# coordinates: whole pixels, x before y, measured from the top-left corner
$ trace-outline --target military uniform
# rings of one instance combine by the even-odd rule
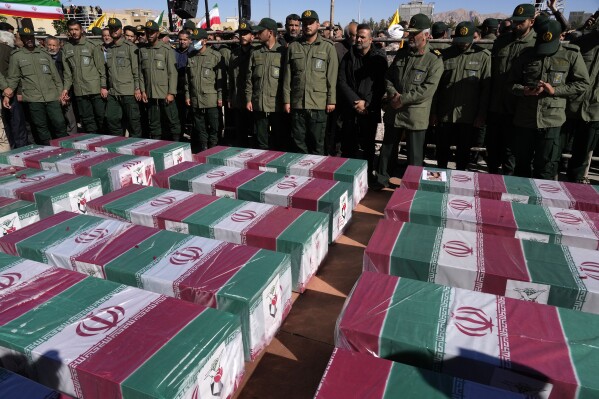
[[[158,39],[153,45],[149,43],[139,49],[140,77],[140,89],[147,98],[147,108],[149,124],[149,134],[152,139],[167,139],[178,141],[180,137],[181,128],[176,105],[174,98],[177,93],[177,82],[178,78],[174,50],[168,45]],[[146,31],[158,31],[157,23],[149,20],[146,24]],[[162,124],[167,128],[169,135],[163,135]],[[169,94],[173,96],[173,101],[167,103],[166,98]]]
[[[203,150],[216,146],[218,141],[218,101],[222,101],[222,83],[221,54],[207,46],[200,51],[192,50],[189,55],[186,70],[186,79],[185,92],[186,100],[189,100],[193,110],[194,120],[193,134],[191,138],[192,150]],[[197,29],[198,33],[191,35],[196,40],[207,39],[207,32],[202,29]]]
[[[440,51],[431,49],[427,43],[423,54],[411,51],[409,47],[405,47],[398,52],[386,74],[387,86],[387,97],[392,97],[397,93],[401,94],[402,107],[397,110],[389,110],[394,116],[392,126],[385,126],[385,133],[379,165],[379,183],[387,185],[389,177],[387,170],[389,159],[393,148],[400,137],[402,130],[406,131],[408,146],[408,164],[421,166],[423,162],[423,156],[425,132],[429,124],[429,119],[433,96],[436,90],[443,71],[443,64]]]
[[[30,123],[35,140],[39,144],[49,144],[50,138],[62,137],[66,136],[66,125],[59,100],[62,90],[62,80],[50,55],[41,48],[37,47],[32,50],[23,47],[13,51],[10,58],[7,81],[7,86],[14,92],[20,84],[26,112]]]
[[[76,43],[71,41],[66,43],[63,48],[64,82],[63,90],[69,91],[73,87],[77,109],[84,131],[90,133],[97,133],[102,131],[105,111],[105,101],[100,94],[100,90],[107,87],[105,62],[102,48],[83,37]]]
[[[235,145],[245,147],[249,146],[249,137],[253,135],[252,113],[246,109],[245,92],[246,77],[249,64],[249,59],[254,48],[251,43],[245,46],[240,46],[233,50],[229,59],[228,80],[227,88],[228,92],[227,96],[235,124]],[[241,20],[237,33],[242,34],[246,34],[253,31],[249,23]]]
[[[219,129],[218,127],[219,134],[223,133],[223,140],[225,144],[231,141],[231,136],[235,133],[233,132],[229,133],[225,132],[227,128],[234,125],[233,121],[230,121],[231,117],[226,105],[228,101],[228,72],[231,55],[231,49],[226,45],[221,44],[216,50],[221,54],[222,92],[223,97],[222,101],[224,106],[218,107],[219,115]]]
[[[575,98],[585,92],[589,84],[589,76],[581,55],[577,47],[560,45],[559,40],[561,28],[557,21],[551,20],[538,30],[539,37],[534,48],[528,49],[514,64],[508,83],[513,94],[518,96],[515,105],[514,122],[518,139],[514,146],[516,158],[515,176],[531,177],[530,165],[533,165],[532,177],[544,179],[554,179],[557,173],[557,166],[561,156],[560,145],[560,129],[566,119],[566,100]],[[526,95],[526,88],[537,88],[541,81],[549,83],[555,90],[552,96],[546,90],[536,95]]]
[[[440,125],[437,131],[437,159],[439,168],[447,168],[449,157],[449,151],[451,142],[457,143],[456,160],[457,169],[462,170],[467,169],[470,150],[475,134],[479,132],[473,125],[476,119],[484,121],[487,112],[490,89],[491,55],[489,51],[472,44],[465,52],[455,45],[442,51],[444,70],[435,96],[431,115],[435,116]],[[460,43],[459,40],[468,39],[462,43],[472,43],[474,25],[468,22],[458,24],[454,38],[454,43]]]
[[[580,96],[570,100],[568,104],[568,120],[574,131],[574,139],[572,149],[572,157],[568,164],[568,177],[571,182],[584,182],[590,163],[590,157],[599,140],[599,29],[571,42],[579,46],[583,60],[588,70],[590,81],[589,88]]]
[[[336,105],[336,88],[338,72],[338,58],[334,45],[328,40],[317,34],[314,42],[309,44],[303,36],[297,41],[289,44],[284,77],[283,96],[283,104],[290,104],[291,110],[291,133],[296,152],[324,155],[324,140],[327,121],[326,105]],[[310,10],[302,13],[302,20],[317,19],[317,14]]]

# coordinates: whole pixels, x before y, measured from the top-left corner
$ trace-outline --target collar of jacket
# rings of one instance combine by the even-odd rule
[[[281,46],[276,40],[275,43],[272,48],[269,49],[266,44],[262,44],[262,45],[259,50],[262,52],[276,52],[279,47],[281,47]]]
[[[307,43],[306,39],[302,36],[298,41],[303,45],[320,45],[323,41],[323,40],[319,34],[316,34],[316,38],[314,42],[312,43]]]

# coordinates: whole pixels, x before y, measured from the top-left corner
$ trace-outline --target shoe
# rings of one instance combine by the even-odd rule
[[[584,184],[589,185],[591,184],[590,180],[586,177],[582,177],[584,178],[577,179],[576,182],[576,183],[580,184]]]

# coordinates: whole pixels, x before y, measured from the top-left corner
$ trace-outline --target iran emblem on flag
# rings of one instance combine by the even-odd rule
[[[209,13],[210,21],[210,26],[208,26],[207,27],[205,15],[200,21],[199,26],[203,29],[208,29],[213,26],[216,25],[220,25],[221,23],[218,6],[218,4],[215,4],[212,8]]]

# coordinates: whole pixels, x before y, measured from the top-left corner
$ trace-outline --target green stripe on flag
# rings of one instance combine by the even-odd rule
[[[354,178],[358,176],[360,171],[366,168],[366,163],[364,160],[352,159],[347,159],[343,164],[343,165],[336,170],[333,175],[333,180],[345,182],[354,184]]]
[[[511,205],[515,220],[518,230],[544,234],[551,234],[549,241],[549,243],[555,243],[556,241],[554,236],[555,230],[553,225],[550,220],[549,220],[543,207],[517,203],[512,202]]]
[[[92,176],[101,179],[102,185],[103,193],[108,193],[117,189],[121,187],[113,187],[110,174],[108,168],[112,167],[116,165],[121,164],[135,157],[132,156],[119,156],[114,158],[113,158],[94,165],[90,168]]]
[[[183,220],[183,222],[188,224],[189,228],[189,234],[210,238],[214,238],[213,230],[209,227],[214,225],[225,216],[229,214],[242,205],[242,202],[226,198],[222,198],[211,203]]]
[[[264,191],[276,182],[280,180],[283,176],[277,173],[263,173],[255,178],[239,186],[237,190],[238,199],[256,202],[265,202],[262,198],[262,192]]]
[[[444,221],[446,210],[445,211],[447,197],[440,195],[427,195],[427,192],[418,190],[411,202],[409,219],[413,223],[421,224],[444,227],[446,222]]]
[[[444,341],[445,334],[438,334],[440,309],[447,306],[443,304],[444,288],[431,290],[428,283],[405,278],[401,278],[390,301],[384,323],[380,333],[379,342],[379,356],[386,359],[397,361],[428,369],[434,369],[434,354],[439,340]],[[410,325],[409,329],[403,326]],[[413,331],[419,331],[415,335]]]
[[[154,149],[149,152],[149,155],[154,159],[155,167],[157,171],[161,171],[165,169],[165,156],[171,152],[181,148],[185,148],[190,144],[177,142],[172,142],[161,147]]]
[[[303,249],[303,245],[297,243],[305,243],[308,238],[304,233],[306,229],[297,227],[302,226],[315,226],[319,230],[324,229],[328,224],[328,216],[322,213],[310,212],[303,212],[295,221],[285,228],[285,230],[276,238],[276,251],[289,254],[291,259],[292,271],[292,276],[299,276],[299,267],[301,263]],[[328,245],[324,241],[321,245]]]
[[[208,164],[199,164],[176,174],[172,175],[169,179],[170,189],[177,190],[192,192],[191,180],[219,166]]]
[[[503,177],[507,193],[511,194],[524,195],[533,198],[538,198],[539,196],[533,184],[533,179],[525,179],[520,177],[508,176]],[[541,202],[537,199],[533,200],[529,200],[528,204],[538,204]]]
[[[101,147],[107,150],[109,152],[116,153],[120,152],[117,150],[121,147],[135,143],[143,140],[144,139],[134,138],[129,138],[124,140],[113,143],[106,144],[102,144]]]
[[[285,154],[268,163],[267,166],[277,168],[278,173],[288,173],[290,165],[298,161],[304,154],[290,153],[285,153]]]
[[[144,187],[144,188],[117,199],[108,203],[103,206],[104,210],[121,218],[126,220],[130,220],[130,210],[140,205],[151,200],[155,197],[166,194],[164,189],[153,187]]]
[[[390,268],[389,274],[396,276],[400,276],[416,280],[434,282],[434,272],[430,279],[431,272],[436,266],[441,238],[441,228],[423,228],[419,224],[404,223],[391,253]],[[406,258],[406,254],[411,254],[410,259]],[[401,259],[400,263],[397,259]]]
[[[37,307],[0,328],[0,346],[12,349],[22,353],[28,348],[34,348],[51,337],[50,331],[57,333],[69,325],[84,317],[112,296],[126,287],[95,278],[88,277]]]
[[[209,155],[207,158],[209,163],[214,165],[218,165],[222,166],[226,164],[226,159],[238,155],[241,150],[244,150],[237,147],[229,147],[215,154]]]
[[[393,362],[387,382],[398,382],[391,384],[387,383],[383,399],[410,398],[445,398],[450,397],[455,399],[464,397],[457,395],[453,388],[456,378],[448,375],[443,375],[431,371],[412,367],[401,363]],[[405,383],[398,383],[401,381]]]

